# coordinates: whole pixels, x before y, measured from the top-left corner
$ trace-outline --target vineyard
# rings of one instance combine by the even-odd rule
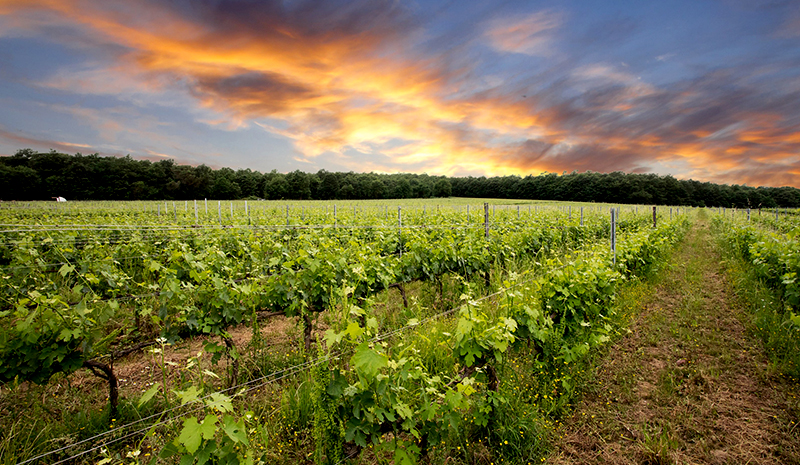
[[[773,358],[779,365],[782,372],[796,379],[800,379],[800,217],[797,210],[775,210],[767,212],[753,212],[746,210],[730,210],[726,212],[719,210],[713,219],[715,228],[723,246],[734,260],[740,260],[745,263],[732,270],[739,275],[739,282],[747,282],[747,288],[739,291],[745,295],[750,294],[750,304],[753,309],[755,324]],[[758,295],[758,289],[764,290],[768,295]]]
[[[593,352],[622,331],[614,300],[620,287],[659,268],[672,245],[685,233],[692,216],[684,208],[526,203],[499,205],[459,202],[396,204],[363,202],[347,203],[203,202],[141,202],[31,203],[2,206],[0,264],[5,284],[0,319],[0,410],[4,419],[0,436],[0,463],[398,463],[523,463],[541,460],[557,420],[570,406]],[[780,274],[789,304],[799,297],[790,275]]]

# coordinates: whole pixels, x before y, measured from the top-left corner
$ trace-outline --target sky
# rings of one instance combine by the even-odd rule
[[[431,1],[105,0],[0,0],[0,155],[11,155],[21,148],[161,160],[170,158],[181,164],[281,172],[302,171],[408,172],[455,176],[533,175],[576,171],[650,173],[727,184],[800,187],[800,4],[797,0],[587,1]]]

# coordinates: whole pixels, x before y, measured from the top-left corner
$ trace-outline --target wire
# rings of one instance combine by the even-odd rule
[[[286,378],[291,375],[311,368],[321,363],[340,358],[344,353],[336,352],[301,363],[293,366],[222,390],[216,391],[180,406],[162,411],[121,426],[116,429],[107,431],[62,448],[56,449],[18,463],[17,465],[22,465],[71,448],[90,442],[107,435],[112,434],[157,417],[163,417],[165,414],[179,410],[189,405],[203,401],[217,394],[223,394],[254,383],[263,382],[237,393],[234,397]],[[409,329],[419,327],[428,322],[456,312],[468,305],[473,305],[501,294],[521,285],[531,282],[536,278],[514,283],[514,284],[491,294],[428,317],[413,325],[406,325],[402,327],[376,336],[368,341],[372,343],[380,342]],[[115,438],[100,445],[53,463],[53,465],[59,464],[114,443],[142,433],[153,428],[169,423],[186,415],[203,409],[203,407],[197,408],[149,426],[127,434],[119,438]],[[270,380],[277,374],[282,375]]]

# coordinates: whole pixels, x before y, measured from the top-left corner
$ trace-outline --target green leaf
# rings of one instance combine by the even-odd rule
[[[181,432],[178,438],[179,443],[183,445],[190,454],[194,454],[199,447],[202,440],[202,433],[200,427],[200,425],[195,417],[191,417],[184,420]]]
[[[357,323],[351,321],[348,325],[344,333],[349,336],[351,340],[355,340],[359,337],[364,333],[364,329],[360,327]]]
[[[223,429],[228,437],[236,442],[246,444],[244,445],[249,445],[249,444],[243,420],[236,421],[235,418],[229,415],[224,415],[223,420],[224,424]]]
[[[394,452],[394,463],[397,465],[415,465],[416,461],[413,456],[412,456],[403,448],[397,447]]]
[[[224,412],[230,412],[233,410],[231,401],[230,397],[220,393],[214,393],[210,395],[208,400],[206,400],[206,405],[210,408]]]
[[[197,401],[202,391],[202,387],[199,392],[196,386],[193,385],[184,391],[175,391],[175,392],[181,400],[181,406],[191,402]]]
[[[337,370],[333,372],[333,379],[329,383],[327,387],[326,392],[332,397],[337,398],[343,396],[344,390],[348,385],[347,379]]]
[[[355,367],[359,375],[369,380],[375,377],[381,368],[388,366],[388,359],[385,355],[381,354],[370,348],[366,344],[362,344],[357,349],[350,361]]]
[[[58,272],[62,277],[66,277],[67,274],[71,273],[75,270],[75,266],[65,264],[60,267],[60,268]]]
[[[137,407],[140,408],[150,400],[158,391],[160,387],[160,383],[156,382],[153,386],[144,393],[138,402]]]

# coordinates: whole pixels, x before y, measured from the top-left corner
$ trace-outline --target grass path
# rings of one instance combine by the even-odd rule
[[[742,326],[744,311],[738,304],[725,277],[706,222],[701,217],[672,257],[670,265],[630,327],[631,332],[615,344],[600,360],[595,378],[570,417],[563,419],[554,453],[546,461],[551,464],[800,464],[800,434],[797,386],[772,372],[761,345]]]

